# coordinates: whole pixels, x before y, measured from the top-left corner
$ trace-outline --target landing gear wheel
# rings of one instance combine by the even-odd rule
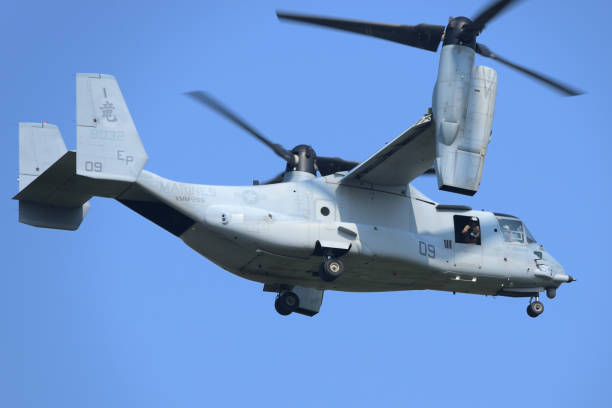
[[[533,318],[537,317],[536,314],[535,316],[531,310],[531,305],[530,303],[527,307],[526,311],[527,311],[528,316]]]
[[[543,313],[544,309],[544,308],[543,304],[539,301],[535,301],[535,302],[530,303],[527,308],[527,313],[530,317],[534,318],[539,316],[539,315]]]
[[[327,282],[331,282],[338,278],[338,277],[342,275],[344,268],[342,261],[338,259],[334,258],[330,258],[323,262],[320,267],[319,275],[322,280]]]
[[[299,306],[299,300],[298,296],[294,293],[290,291],[286,291],[279,294],[275,301],[275,308],[278,313],[284,316],[288,315],[295,311]]]

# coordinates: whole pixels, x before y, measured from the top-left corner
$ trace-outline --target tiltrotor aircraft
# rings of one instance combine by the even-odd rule
[[[148,158],[114,76],[97,74],[77,74],[77,151],[67,151],[57,126],[45,123],[19,123],[19,199],[19,222],[38,227],[77,230],[90,207],[89,200],[94,196],[113,198],[183,240],[190,247],[231,273],[263,284],[263,291],[276,292],[275,309],[284,316],[294,312],[312,316],[319,312],[325,290],[364,292],[428,289],[443,291],[530,298],[526,313],[533,318],[544,312],[538,295],[543,292],[553,299],[560,284],[574,280],[542,245],[537,242],[520,219],[511,215],[473,210],[467,206],[437,204],[408,183],[434,167],[439,189],[472,196],[478,189],[491,132],[497,85],[497,73],[487,66],[474,66],[475,53],[495,59],[570,95],[579,93],[549,78],[503,59],[475,40],[488,22],[513,1],[496,1],[475,18],[452,17],[447,26],[425,25],[408,26],[371,23],[280,13],[278,18],[316,24],[373,36],[435,52],[442,41],[438,75],[433,94],[432,108],[406,131],[361,163],[317,155],[311,146],[301,145],[289,150],[270,141],[214,99],[200,91],[190,92],[191,97],[208,105],[249,132],[287,162],[285,171],[270,182],[243,187],[187,184],[173,181],[143,170]]]

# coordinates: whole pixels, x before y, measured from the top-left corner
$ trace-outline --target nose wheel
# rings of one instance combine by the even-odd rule
[[[539,315],[543,313],[544,309],[544,305],[536,298],[536,301],[530,302],[528,306],[527,307],[527,313],[530,317],[534,318],[539,316]]]

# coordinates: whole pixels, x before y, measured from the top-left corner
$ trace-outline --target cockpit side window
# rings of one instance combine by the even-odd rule
[[[514,243],[525,243],[525,233],[524,229],[523,224],[520,220],[507,218],[499,218],[498,216],[498,220],[503,237],[505,242]]]
[[[454,215],[455,242],[459,243],[468,244],[481,245],[481,232],[479,220],[477,217]]]
[[[525,226],[524,226],[525,228],[527,243],[537,243],[536,239],[533,236],[530,232],[529,229]]]

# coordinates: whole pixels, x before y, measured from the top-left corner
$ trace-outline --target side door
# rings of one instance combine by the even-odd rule
[[[453,218],[455,238],[454,247],[454,265],[459,268],[466,269],[480,269],[482,266],[482,259],[483,255],[482,248],[481,230],[479,218],[474,216],[454,215]]]

